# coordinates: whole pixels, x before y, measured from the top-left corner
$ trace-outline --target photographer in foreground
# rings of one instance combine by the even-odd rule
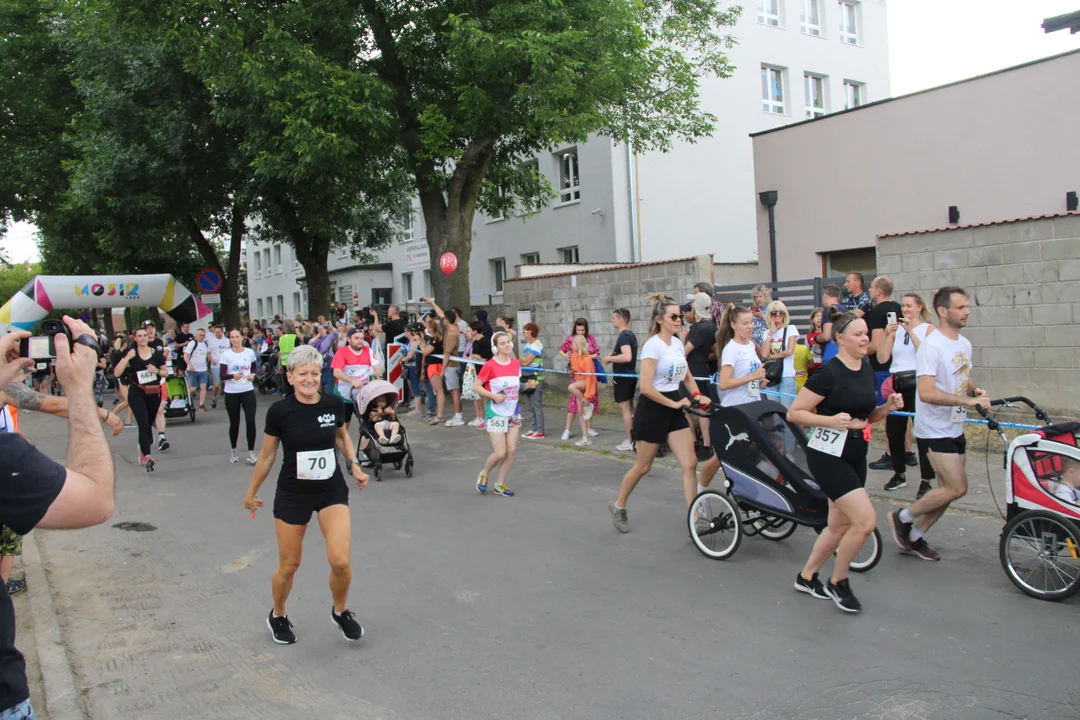
[[[69,438],[66,468],[46,457],[17,433],[0,433],[0,454],[4,464],[0,471],[0,523],[23,535],[34,528],[63,529],[89,527],[106,521],[113,511],[115,474],[111,449],[98,420],[98,409],[92,394],[93,377],[98,357],[96,336],[86,323],[65,316],[64,322],[74,338],[73,344],[63,333],[55,336],[56,372],[68,398]],[[5,588],[0,587],[0,716],[33,720],[22,655],[15,648],[15,623],[13,607]],[[30,333],[12,332],[0,339],[0,387],[6,387],[33,364],[31,360],[18,357],[19,342]]]

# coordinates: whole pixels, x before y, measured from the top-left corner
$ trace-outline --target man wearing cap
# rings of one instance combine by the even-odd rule
[[[334,377],[337,381],[337,392],[343,398],[345,406],[345,427],[348,428],[354,411],[354,398],[357,392],[372,379],[382,376],[382,371],[377,354],[373,353],[365,338],[364,331],[355,327],[348,330],[346,334],[347,342],[338,349],[331,362]]]
[[[712,299],[710,295],[700,292],[695,292],[687,296],[695,320],[689,329],[684,344],[688,370],[699,384],[703,384],[701,378],[713,377],[717,370],[717,364],[714,352],[716,339],[717,327],[711,318]],[[705,418],[698,418],[702,434],[704,448],[703,455],[712,456],[711,441],[709,434],[709,420]]]

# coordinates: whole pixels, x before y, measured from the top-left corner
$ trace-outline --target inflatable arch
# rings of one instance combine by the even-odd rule
[[[169,274],[145,275],[36,276],[0,308],[0,333],[15,330],[30,330],[55,309],[138,307],[157,306],[179,323],[189,322],[195,325],[204,325],[212,319],[211,310]]]

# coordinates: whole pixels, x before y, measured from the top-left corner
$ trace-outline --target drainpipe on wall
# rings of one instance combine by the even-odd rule
[[[638,234],[638,216],[636,170],[636,155],[633,151],[631,143],[627,142],[626,147],[627,151],[628,187],[628,195],[630,215],[630,263],[638,262],[637,252]]]
[[[775,284],[778,280],[776,249],[776,238],[774,209],[778,198],[778,192],[774,190],[770,191],[764,191],[759,193],[759,199],[762,204],[768,208],[769,230],[769,249],[771,269],[771,281]]]

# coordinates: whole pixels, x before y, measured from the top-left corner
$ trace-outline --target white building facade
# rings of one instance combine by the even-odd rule
[[[478,213],[474,223],[470,281],[475,303],[501,295],[503,279],[515,275],[515,266],[544,263],[597,263],[650,261],[712,253],[717,263],[746,263],[758,261],[757,219],[752,133],[886,98],[890,94],[885,0],[759,0],[744,7],[743,16],[732,31],[739,44],[729,53],[736,72],[729,79],[705,79],[700,88],[702,109],[716,116],[714,135],[694,143],[678,143],[668,152],[635,153],[602,137],[577,146],[558,147],[531,160],[559,192],[552,204],[531,218],[491,218]],[[329,265],[337,299],[351,305],[354,291],[361,306],[379,299],[402,304],[430,294],[430,267],[424,223],[417,204],[411,228],[396,245],[381,252],[375,262],[367,265],[335,254]],[[307,312],[301,269],[292,263],[290,247],[274,248],[253,240],[247,255],[250,312],[256,317]],[[865,161],[852,152],[852,166]]]

